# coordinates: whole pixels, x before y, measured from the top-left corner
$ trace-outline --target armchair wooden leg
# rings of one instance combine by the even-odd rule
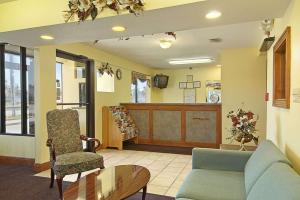
[[[81,172],[79,173],[78,174],[77,180],[79,180],[81,177]]]
[[[56,179],[59,192],[60,199],[62,200],[63,198],[62,188],[63,178],[59,177],[56,178],[58,179]]]
[[[54,172],[54,171],[51,167],[51,177],[50,188],[53,188],[54,180],[54,175],[55,177]]]

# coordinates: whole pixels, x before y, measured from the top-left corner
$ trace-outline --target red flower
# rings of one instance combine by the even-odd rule
[[[234,127],[235,126],[240,123],[239,122],[239,121],[237,117],[232,117],[231,119]]]
[[[251,119],[249,120],[253,119],[254,113],[253,114],[250,110],[247,114],[248,119]]]

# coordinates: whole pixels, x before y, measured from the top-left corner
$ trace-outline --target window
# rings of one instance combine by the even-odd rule
[[[23,47],[19,47],[12,45],[4,44],[0,44],[0,68],[1,80],[0,84],[1,110],[0,114],[1,118],[0,129],[1,127],[1,134],[33,135],[34,135],[34,67],[33,50],[27,49]]]
[[[150,101],[150,77],[149,77],[146,75],[136,72],[132,72],[132,76],[131,93],[131,101],[134,103],[149,103]]]
[[[62,66],[63,64],[59,62],[57,62],[56,65],[56,92],[57,96],[56,101],[57,103],[61,103],[63,102],[62,85]]]
[[[288,27],[280,38],[275,45],[273,50],[274,62],[274,69],[273,102],[273,106],[278,107],[285,108],[289,108],[290,106],[290,74],[291,52],[291,29],[292,28]]]

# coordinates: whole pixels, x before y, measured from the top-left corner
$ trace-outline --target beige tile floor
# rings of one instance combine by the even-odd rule
[[[166,153],[147,152],[143,151],[137,151],[125,150],[121,151],[109,149],[99,151],[99,153],[104,156],[104,163],[106,168],[111,166],[129,164],[134,164],[144,166],[148,168],[151,174],[151,178],[146,192],[150,193],[169,196],[175,196],[179,188],[183,182],[187,174],[191,171],[192,165],[191,159],[191,155],[182,155]],[[64,180],[73,182],[76,181],[77,174],[65,177]],[[48,170],[35,175],[37,176],[50,177],[50,171]],[[83,176],[91,172],[91,171],[84,173],[83,172]]]

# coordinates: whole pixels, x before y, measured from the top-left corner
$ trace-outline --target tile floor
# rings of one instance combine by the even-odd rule
[[[147,152],[143,151],[137,151],[125,150],[121,151],[109,149],[106,149],[99,152],[104,158],[104,163],[106,168],[110,166],[129,164],[134,164],[144,166],[148,168],[151,173],[151,177],[150,181],[148,185],[147,192],[150,193],[169,196],[175,196],[186,175],[191,171],[192,166],[191,155],[182,155],[166,153]],[[73,182],[76,181],[77,174],[65,177],[64,180]],[[35,175],[37,176],[50,177],[50,171],[48,170]],[[91,172],[87,172],[82,174],[85,175]]]

